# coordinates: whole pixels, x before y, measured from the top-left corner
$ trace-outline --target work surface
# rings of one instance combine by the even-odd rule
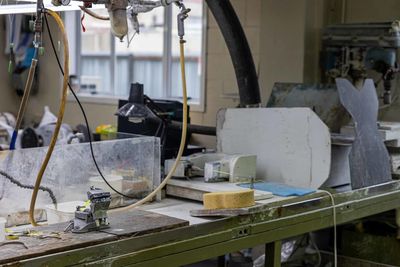
[[[110,214],[109,218],[111,227],[100,231],[84,233],[80,234],[68,233],[63,232],[68,223],[62,223],[39,227],[34,229],[46,235],[53,233],[60,233],[59,237],[48,237],[44,238],[26,237],[20,237],[17,242],[5,243],[0,248],[0,264],[12,261],[17,261],[32,257],[37,257],[43,255],[79,248],[91,246],[101,243],[113,241],[123,238],[138,236],[150,233],[158,232],[188,225],[187,221],[151,212],[141,210],[137,210],[123,214]]]
[[[142,211],[131,211],[111,217],[112,223],[119,229],[126,229],[119,234],[117,230],[112,234],[103,232],[91,233],[83,235],[65,234],[62,240],[31,240],[26,242],[29,250],[17,245],[10,245],[10,248],[0,247],[0,262],[16,263],[28,266],[60,266],[81,264],[102,266],[106,265],[121,266],[178,266],[195,262],[245,248],[272,242],[303,233],[333,226],[333,213],[331,200],[327,194],[322,192],[317,192],[305,197],[268,199],[260,209],[252,210],[250,213],[211,220],[202,218],[196,218],[189,215],[190,210],[201,208],[200,204],[186,201],[166,199],[162,202],[144,206],[155,213],[149,213]],[[344,223],[375,214],[400,207],[400,182],[397,181],[345,193],[335,194],[336,213],[337,223]],[[151,218],[157,218],[158,225],[154,225],[154,231],[143,231],[142,224],[149,225],[145,220]],[[141,223],[136,216],[146,218]],[[9,251],[7,255],[2,251]]]

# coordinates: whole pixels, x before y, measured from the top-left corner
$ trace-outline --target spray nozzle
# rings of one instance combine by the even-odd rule
[[[180,38],[182,40],[185,34],[184,24],[184,20],[188,18],[189,17],[188,13],[192,10],[190,8],[186,8],[184,4],[180,2],[177,3],[177,4],[181,10],[177,17],[178,25],[178,35]]]

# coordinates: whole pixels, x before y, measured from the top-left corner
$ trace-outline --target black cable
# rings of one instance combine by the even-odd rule
[[[23,189],[28,189],[33,190],[34,188],[35,187],[31,185],[27,185],[23,184],[13,177],[4,171],[2,170],[0,170],[0,175],[6,178],[12,183]],[[57,206],[57,200],[54,193],[50,188],[42,186],[40,186],[39,189],[43,191],[48,193],[54,205]]]
[[[89,144],[91,156],[93,160],[95,166],[99,174],[105,183],[116,193],[124,197],[132,199],[137,199],[137,198],[130,196],[124,194],[115,189],[106,179],[100,169],[94,154],[92,142],[92,138],[86,113],[78,97],[72,88],[69,82],[68,81],[68,86],[71,92],[78,104],[84,118],[85,124],[88,130]],[[54,52],[61,74],[64,75],[64,71],[57,53],[52,35],[50,29],[48,21],[47,16],[44,16],[47,30],[49,35],[50,40],[53,52]]]

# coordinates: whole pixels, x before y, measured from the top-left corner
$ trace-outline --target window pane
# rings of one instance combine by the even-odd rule
[[[86,30],[85,32],[82,32],[82,53],[110,53],[111,36],[110,33],[110,22],[96,19],[86,14],[83,23]],[[101,15],[108,16],[108,12],[104,9],[105,10],[95,10],[95,12]]]
[[[138,15],[140,26],[140,33],[135,36],[129,46],[129,48],[125,37],[124,43],[116,39],[116,56],[131,55],[128,66],[118,64],[117,67],[118,79],[123,79],[117,82],[119,86],[125,86],[125,88],[116,88],[117,91],[121,92],[125,91],[128,95],[129,85],[130,82],[138,82],[144,84],[144,92],[151,97],[163,97],[163,74],[162,70],[163,62],[162,58],[163,54],[164,8],[158,8],[148,13],[142,13]],[[133,31],[130,26],[130,31],[129,38],[132,37]],[[125,73],[127,75],[122,75],[121,73]]]
[[[83,23],[86,31],[81,33],[81,49],[82,53],[80,70],[81,74],[81,93],[113,95],[114,93],[111,87],[110,59],[111,47],[111,40],[110,25],[109,21],[104,21],[93,18],[86,14]],[[105,10],[94,10],[97,14],[108,16],[108,12]]]
[[[129,69],[130,57],[125,55],[123,56],[118,56],[117,59],[117,67],[116,65],[117,71],[115,94],[116,96],[120,96],[125,98],[129,93],[129,88],[130,88],[129,84],[130,80]]]
[[[194,100],[200,100],[202,73],[202,56],[203,34],[203,0],[185,0],[184,2],[186,7],[191,9],[188,19],[185,20],[185,38],[187,41],[185,44],[186,68],[188,96]],[[172,97],[182,97],[181,86],[181,80],[179,60],[179,41],[176,18],[179,11],[177,8],[173,8],[173,15],[172,44],[172,55],[173,61],[171,74],[172,76],[172,89],[171,87]]]
[[[80,92],[83,93],[98,94],[113,95],[113,91],[110,85],[111,84],[110,63],[110,56],[84,56],[84,54],[81,58],[81,88]]]

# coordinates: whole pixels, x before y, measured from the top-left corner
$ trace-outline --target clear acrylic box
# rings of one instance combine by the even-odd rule
[[[65,145],[57,145],[54,151],[42,180],[42,185],[51,188],[59,203],[74,201],[85,201],[87,197],[86,193],[92,184],[112,193],[113,199],[112,206],[122,206],[136,201],[144,197],[160,184],[160,143],[158,137],[136,136],[121,134],[115,134],[114,138],[120,138],[115,140],[110,140],[93,143],[93,149],[100,169],[112,186],[135,199],[131,200],[123,199],[111,191],[102,180],[94,165],[90,152],[89,143],[84,143]],[[48,148],[36,148],[2,152],[0,156],[0,169],[7,172],[23,184],[34,185],[38,172]],[[28,211],[32,194],[32,190],[20,188],[2,176],[0,176],[0,217],[6,217],[14,214]],[[39,191],[36,209],[42,209],[53,202],[47,192]]]

